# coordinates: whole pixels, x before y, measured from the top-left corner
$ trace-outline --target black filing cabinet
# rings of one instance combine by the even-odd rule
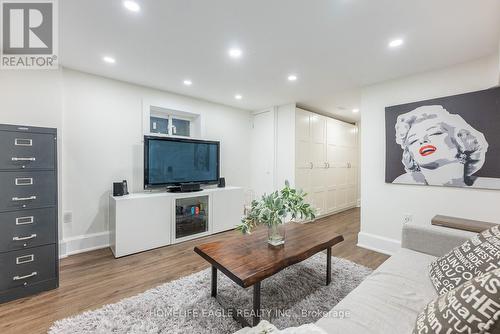
[[[58,239],[58,210],[57,161],[57,129],[12,125],[0,125],[0,303],[59,287]]]

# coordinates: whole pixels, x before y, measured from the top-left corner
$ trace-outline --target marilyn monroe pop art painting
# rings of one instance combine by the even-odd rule
[[[500,189],[500,88],[421,102],[395,106],[386,108],[387,155],[386,160],[386,182],[391,183],[490,189]]]

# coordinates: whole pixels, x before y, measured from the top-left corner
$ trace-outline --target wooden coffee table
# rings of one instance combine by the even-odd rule
[[[261,281],[275,274],[289,266],[302,261],[323,250],[327,249],[327,263],[326,286],[331,283],[331,247],[343,241],[343,236],[329,231],[314,223],[304,224],[291,223],[287,225],[285,245],[275,247],[267,244],[267,227],[260,227],[250,235],[229,236],[229,240],[207,243],[195,247],[194,251],[201,256],[212,265],[212,275],[211,296],[217,298],[217,271],[219,270],[241,287],[246,288],[253,285],[253,306],[251,314],[253,327],[260,321],[260,285]],[[237,312],[233,312],[233,317],[245,327],[249,325],[245,318]]]

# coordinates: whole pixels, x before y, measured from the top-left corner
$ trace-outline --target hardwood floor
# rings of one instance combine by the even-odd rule
[[[124,298],[132,296],[169,281],[174,280],[209,267],[208,263],[193,251],[194,246],[201,243],[225,239],[239,233],[233,230],[215,235],[121,258],[116,260],[109,249],[104,249],[72,256],[61,260],[59,288],[45,293],[0,305],[0,333],[45,333],[54,321],[86,311],[98,308],[105,304],[114,303]],[[359,229],[360,209],[353,209],[313,222],[333,231],[344,235],[345,241],[333,247],[333,256],[341,257],[374,269],[386,260],[388,256],[361,248],[356,246]]]

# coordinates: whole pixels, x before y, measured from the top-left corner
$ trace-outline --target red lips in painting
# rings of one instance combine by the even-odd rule
[[[432,154],[438,149],[435,146],[431,145],[425,145],[420,148],[419,152],[421,155],[422,156],[427,156]]]

